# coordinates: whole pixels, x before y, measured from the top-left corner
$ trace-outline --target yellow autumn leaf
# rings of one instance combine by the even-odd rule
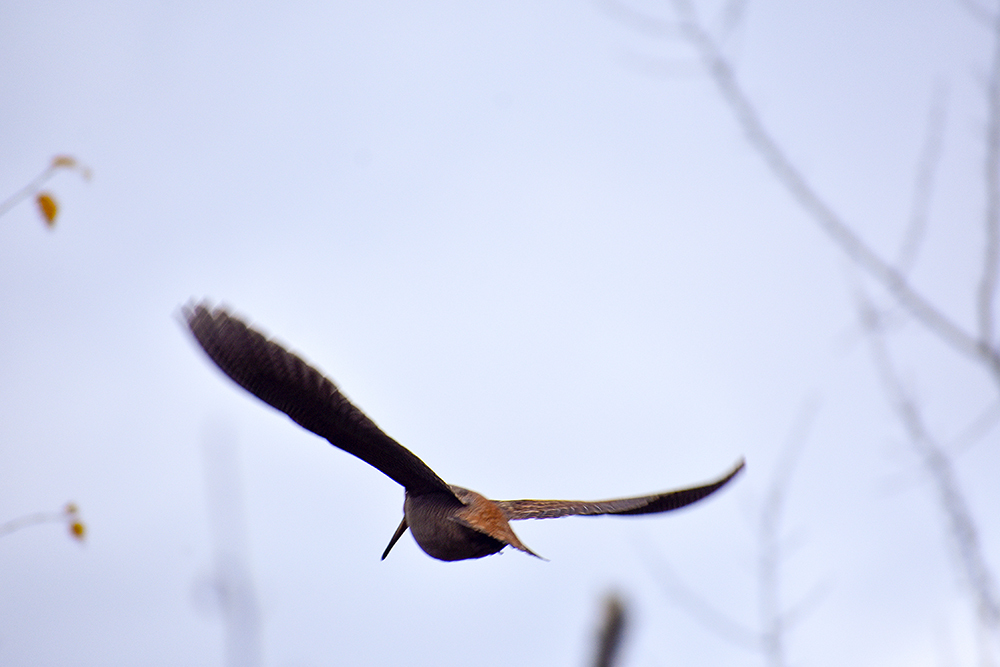
[[[80,521],[76,521],[70,525],[70,530],[72,537],[82,542],[85,536],[86,529],[84,524]]]
[[[46,223],[50,228],[54,227],[55,221],[58,211],[58,206],[53,196],[47,192],[39,192],[36,197],[37,203]]]
[[[53,158],[50,169],[63,168],[72,169],[78,171],[87,182],[91,179],[91,170],[87,167],[77,161],[74,157],[67,155],[60,155]]]

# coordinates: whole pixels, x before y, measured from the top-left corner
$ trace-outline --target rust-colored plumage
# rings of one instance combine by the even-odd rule
[[[508,545],[534,556],[512,530],[508,521],[535,518],[552,518],[573,515],[632,515],[665,512],[683,507],[712,494],[733,478],[745,466],[742,461],[720,480],[701,486],[638,497],[599,501],[526,500],[494,501],[472,491],[446,483],[415,455],[383,432],[344,396],[334,384],[306,362],[220,308],[213,309],[203,303],[183,310],[189,329],[212,361],[231,379],[258,398],[288,415],[297,423],[371,465],[405,487],[404,517],[382,556],[383,560],[404,532],[409,528],[419,546],[430,556],[447,561],[477,558],[495,553]]]

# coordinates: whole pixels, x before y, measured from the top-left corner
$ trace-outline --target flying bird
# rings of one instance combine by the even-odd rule
[[[345,397],[333,382],[296,355],[223,310],[201,303],[184,308],[183,313],[192,334],[211,360],[236,383],[261,400],[288,415],[295,422],[383,472],[405,488],[404,516],[382,555],[383,560],[408,528],[421,549],[434,558],[446,561],[478,558],[497,553],[507,545],[534,556],[539,557],[521,542],[510,526],[509,521],[583,515],[634,515],[658,513],[681,508],[716,492],[745,467],[742,460],[724,477],[705,485],[644,496],[600,501],[522,500],[494,501],[468,489],[446,483],[418,457],[383,432],[380,428]]]

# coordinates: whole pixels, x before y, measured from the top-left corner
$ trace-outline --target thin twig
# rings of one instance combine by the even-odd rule
[[[655,38],[679,38],[683,36],[678,24],[674,21],[656,18],[632,8],[619,0],[599,0],[601,6],[607,15],[621,23],[628,25],[631,29]]]
[[[928,116],[927,127],[924,144],[917,165],[917,174],[914,182],[912,206],[909,224],[901,245],[896,265],[901,273],[906,274],[912,269],[924,238],[936,170],[940,163],[946,115],[946,103],[947,92],[944,86],[939,86],[935,91]]]
[[[783,560],[781,544],[782,521],[793,474],[807,439],[808,432],[818,410],[818,400],[810,399],[802,406],[777,463],[765,498],[760,510],[758,535],[760,546],[758,569],[760,622],[761,630],[757,631],[736,622],[686,585],[661,556],[650,552],[650,558],[656,561],[652,568],[659,576],[658,580],[671,600],[686,610],[688,614],[708,629],[731,643],[761,653],[769,666],[782,667],[786,664],[785,653],[785,640],[788,630],[821,598],[826,588],[819,587],[790,609],[783,609],[780,598],[780,568]]]
[[[975,444],[983,440],[988,433],[1000,422],[1000,403],[994,401],[948,442],[948,452],[955,457],[964,453]]]
[[[37,512],[14,519],[0,524],[0,537],[4,536],[30,526],[47,523],[62,522],[66,519],[64,512]]]
[[[50,165],[30,182],[19,190],[0,203],[0,218],[10,210],[26,199],[36,194],[41,188],[44,183],[52,177],[56,170],[55,165]]]
[[[811,398],[801,409],[776,466],[760,513],[759,538],[761,551],[758,564],[759,586],[759,600],[762,629],[761,638],[762,650],[768,663],[774,667],[782,667],[786,664],[785,653],[786,616],[782,610],[780,595],[780,566],[782,561],[781,536],[782,520],[793,473],[807,439],[807,435],[818,409],[818,402]]]
[[[735,645],[755,651],[760,651],[762,646],[760,634],[754,630],[734,620],[684,583],[665,559],[650,547],[647,554],[651,570],[657,574],[657,579],[668,599],[684,609],[688,615],[713,633]]]
[[[730,35],[736,28],[742,24],[746,11],[748,0],[728,0],[725,5],[721,13],[720,30],[723,35]]]
[[[75,158],[65,155],[60,155],[53,158],[49,165],[39,174],[26,185],[11,195],[0,203],[0,218],[24,200],[39,193],[43,185],[54,176],[59,169],[69,169],[77,171],[85,181],[89,181],[91,177],[91,170],[78,162]]]
[[[38,512],[26,515],[4,522],[0,524],[0,537],[4,536],[28,527],[48,523],[65,523],[74,539],[82,541],[85,535],[85,527],[79,516],[79,512],[75,503],[69,502],[61,512]]]
[[[225,625],[225,651],[227,667],[255,667],[263,663],[261,642],[262,628],[261,615],[249,563],[243,497],[239,476],[237,455],[234,443],[224,434],[216,433],[214,438],[205,440],[204,455],[209,514],[215,553],[214,574],[210,582]]]

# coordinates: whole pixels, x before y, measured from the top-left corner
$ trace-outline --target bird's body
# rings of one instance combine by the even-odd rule
[[[441,560],[449,561],[478,558],[496,553],[509,544],[521,550],[531,553],[520,541],[510,527],[506,517],[496,504],[480,494],[452,485],[454,496],[449,497],[439,494],[406,495],[404,503],[404,519],[416,541],[426,553]],[[460,502],[457,506],[453,503],[456,496]]]
[[[706,485],[645,496],[602,501],[521,500],[493,501],[473,491],[446,483],[415,455],[383,432],[344,396],[334,384],[306,362],[221,309],[211,310],[206,304],[198,304],[184,311],[189,329],[212,361],[228,376],[252,394],[291,417],[297,423],[382,471],[405,488],[404,517],[382,556],[383,560],[404,532],[409,528],[419,546],[430,556],[447,561],[478,558],[496,553],[508,545],[535,556],[519,539],[509,525],[512,520],[580,515],[660,513],[688,505],[720,489],[744,467],[742,461],[724,477]]]

